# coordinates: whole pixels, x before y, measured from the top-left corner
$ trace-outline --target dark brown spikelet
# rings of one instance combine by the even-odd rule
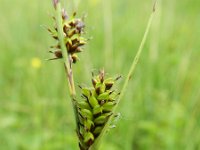
[[[87,39],[83,37],[85,26],[84,22],[80,18],[76,18],[76,13],[73,13],[73,14],[70,18],[67,13],[64,9],[62,9],[62,13],[63,31],[65,45],[68,53],[68,55],[74,60],[71,62],[76,63],[79,59],[77,53],[79,53],[83,51],[83,46],[86,44],[87,40]],[[54,29],[48,29],[48,30],[53,38],[54,39],[58,42],[57,43],[54,47],[53,45],[52,48],[56,48],[57,49],[53,50],[53,53],[55,57],[55,58],[52,59],[57,59],[62,58],[60,53],[62,53],[60,43],[58,37],[58,31],[56,26],[55,25]],[[53,0],[54,7],[56,8],[56,6],[59,1],[57,0]],[[50,60],[52,60],[51,58]]]

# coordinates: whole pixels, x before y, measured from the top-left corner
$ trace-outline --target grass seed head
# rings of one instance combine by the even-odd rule
[[[82,35],[85,33],[85,25],[82,19],[80,18],[76,18],[76,13],[73,13],[71,17],[70,15],[70,18],[64,8],[61,12],[62,16],[62,26],[64,38],[63,40],[64,40],[68,55],[69,55],[72,60],[73,63],[76,63],[79,59],[77,53],[79,53],[83,51],[83,46],[87,43],[87,39]],[[50,46],[54,49],[53,52],[55,58],[49,60],[59,59],[62,58],[62,54],[57,55],[59,54],[57,53],[60,52],[62,53],[61,48],[60,42],[59,42],[57,26],[55,25],[53,29],[48,28],[48,30],[50,33],[53,39],[55,39],[57,43],[55,46]],[[59,1],[57,0],[53,0],[54,7],[56,8],[57,5]]]
[[[112,89],[114,84],[115,84],[115,78],[107,78],[106,79],[104,70],[100,70],[98,75],[93,75],[91,80],[93,86],[89,88],[87,87],[80,87],[83,98],[77,103],[77,105],[79,112],[78,116],[79,120],[78,134],[79,140],[79,145],[81,150],[88,150],[90,147],[95,141],[102,131],[110,116],[113,115],[113,109],[116,104],[116,100],[119,94],[115,91],[117,90]]]

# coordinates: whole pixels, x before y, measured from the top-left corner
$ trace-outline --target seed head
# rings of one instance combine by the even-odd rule
[[[115,78],[107,78],[106,79],[104,70],[100,70],[98,75],[93,75],[92,78],[92,83],[93,87],[88,88],[86,87],[82,87],[80,86],[82,94],[82,99],[77,103],[78,113],[79,111],[78,120],[79,124],[77,132],[79,139],[79,146],[81,150],[88,150],[90,147],[95,141],[98,136],[99,136],[108,120],[113,114],[113,109],[116,104],[116,100],[119,95],[117,91],[112,89],[113,85],[116,81]]]
[[[62,9],[62,17],[63,33],[64,37],[63,42],[64,40],[65,44],[69,57],[72,58],[72,62],[75,63],[79,60],[77,53],[79,53],[83,51],[83,46],[87,43],[87,39],[83,37],[85,26],[84,22],[80,18],[76,18],[76,12],[73,13],[71,17],[70,18],[65,10],[66,9]],[[53,45],[52,48],[55,48],[52,53],[53,53],[56,59],[58,59],[62,58],[62,53],[60,43],[58,37],[58,33],[57,26],[54,26],[54,29],[49,29],[48,27],[48,30],[53,38],[54,39],[58,42],[57,43],[54,47]],[[53,0],[54,7],[56,8],[57,4],[58,4],[59,0]],[[55,59],[51,59],[49,60],[53,60]],[[59,56],[58,54],[59,51]]]

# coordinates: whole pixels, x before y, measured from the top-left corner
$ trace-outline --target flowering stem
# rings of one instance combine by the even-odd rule
[[[61,7],[60,1],[56,0],[52,1],[54,2],[54,6],[56,10],[56,23],[58,31],[58,36],[62,52],[62,56],[63,56],[65,70],[67,75],[69,91],[72,102],[73,107],[75,115],[77,118],[77,110],[75,102],[76,91],[75,89],[73,76],[72,65],[72,61],[68,54],[64,41],[63,29],[62,24]],[[76,124],[78,123],[76,118]]]
[[[144,45],[146,41],[147,36],[149,32],[150,27],[155,13],[155,8],[156,2],[153,7],[153,10],[150,16],[145,32],[140,45],[135,57],[133,60],[132,64],[130,68],[127,76],[123,85],[121,93],[119,97],[116,105],[114,106],[113,111],[114,112],[115,112],[118,105],[123,96],[126,91],[129,81],[134,73],[136,67],[142,52]],[[99,146],[101,139],[104,135],[108,129],[110,124],[111,124],[112,119],[114,116],[113,114],[109,119],[101,133],[98,138],[95,142],[90,149],[91,150],[96,150],[100,147]]]

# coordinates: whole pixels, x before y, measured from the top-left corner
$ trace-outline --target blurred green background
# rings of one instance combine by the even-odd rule
[[[121,102],[118,111],[122,114],[117,123],[117,128],[111,130],[103,141],[101,150],[200,150],[200,49],[200,0],[183,0],[179,1],[171,0],[164,1],[159,0],[155,17],[139,63],[125,95]],[[53,10],[51,0],[0,0],[0,47],[1,51],[0,58],[0,150],[78,150],[73,112],[67,90],[67,83],[62,63],[58,61],[48,62],[44,59],[51,57],[48,53],[49,47],[55,42],[43,27],[53,25],[51,17]],[[141,41],[153,4],[153,0],[73,0],[62,0],[64,6],[70,14],[77,9],[79,17],[86,13],[87,37],[93,37],[86,47],[84,52],[80,54],[81,61],[76,64],[74,71],[76,85],[81,84],[91,85],[90,81],[91,71],[104,67],[109,76],[119,74],[125,77]],[[123,82],[124,77],[119,84],[119,90]]]

